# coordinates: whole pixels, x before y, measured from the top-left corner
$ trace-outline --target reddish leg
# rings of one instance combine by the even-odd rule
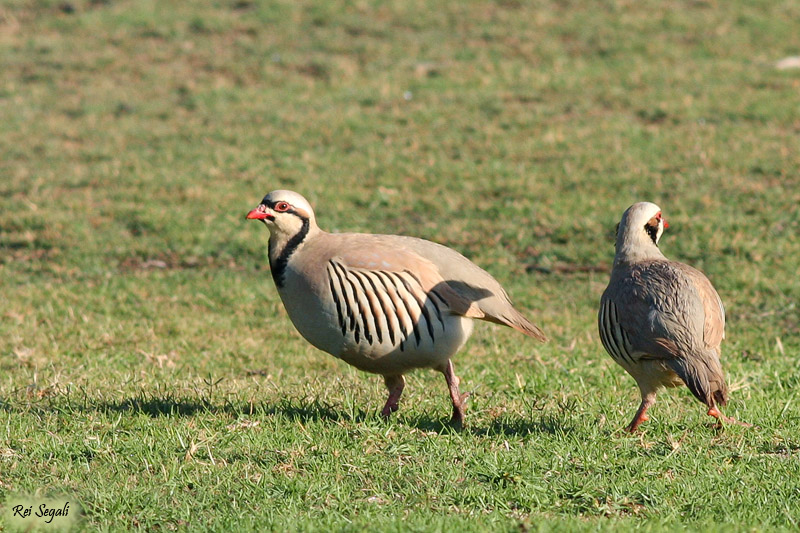
[[[388,419],[391,414],[399,409],[398,403],[403,391],[405,385],[405,381],[402,375],[396,376],[384,376],[384,380],[387,388],[389,391],[389,396],[381,412],[381,416],[385,419]]]
[[[453,407],[453,413],[450,424],[454,429],[459,430],[463,429],[465,416],[465,402],[471,393],[467,392],[462,394],[459,391],[459,387],[460,379],[455,375],[453,363],[449,359],[447,364],[443,370],[448,387]]]
[[[732,424],[740,425],[746,427],[753,427],[752,424],[747,423],[739,421],[731,417],[727,417],[720,412],[715,406],[712,406],[708,409],[707,414],[718,419],[721,422]]]
[[[649,416],[645,413],[655,402],[655,393],[650,393],[643,396],[642,401],[639,408],[630,424],[626,427],[626,431],[633,433],[642,422],[649,420]]]

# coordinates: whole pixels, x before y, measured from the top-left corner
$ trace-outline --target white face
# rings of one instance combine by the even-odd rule
[[[278,190],[267,194],[257,208],[248,213],[247,218],[263,221],[272,233],[294,235],[301,231],[304,225],[314,223],[314,213],[309,203],[300,195],[292,191]]]
[[[637,238],[642,235],[646,235],[656,246],[667,225],[662,215],[661,208],[655,204],[648,202],[639,202],[629,207],[623,215],[619,228],[620,234],[628,238]]]

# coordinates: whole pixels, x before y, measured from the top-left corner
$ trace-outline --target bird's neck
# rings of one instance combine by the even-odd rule
[[[302,227],[293,235],[289,235],[282,233],[270,235],[268,247],[271,272],[277,287],[281,288],[284,283],[285,272],[290,259],[309,239],[316,235],[319,230],[316,226],[312,226],[307,219],[303,219]]]
[[[666,258],[659,248],[651,241],[643,241],[634,243],[625,241],[618,243],[614,261],[614,266],[621,264],[631,264],[643,261],[656,260],[666,260]]]

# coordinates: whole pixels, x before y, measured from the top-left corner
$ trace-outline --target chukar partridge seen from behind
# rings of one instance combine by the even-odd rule
[[[685,384],[696,398],[708,407],[707,414],[727,422],[739,423],[723,415],[717,407],[726,405],[728,394],[724,374],[720,364],[720,344],[724,336],[725,316],[723,305],[715,289],[703,273],[683,263],[668,260],[658,247],[658,241],[667,225],[658,206],[648,202],[639,202],[626,209],[617,228],[616,250],[610,282],[602,296],[598,319],[599,333],[606,352],[635,379],[640,389],[642,402],[627,430],[633,432],[648,417],[646,412],[655,402],[657,391],[661,388]]]
[[[405,384],[403,375],[416,368],[432,368],[444,373],[453,407],[452,425],[459,428],[463,426],[465,394],[461,394],[451,358],[463,345],[472,331],[472,319],[477,318],[509,326],[541,341],[547,340],[542,331],[515,309],[501,285],[489,274],[454,250],[426,240],[404,236],[349,233],[328,233],[318,228],[312,207],[300,194],[278,189],[266,195],[258,206],[247,214],[247,219],[262,220],[270,231],[268,254],[273,279],[290,319],[303,337],[316,347],[364,371],[383,375],[389,395],[381,414],[386,417],[396,410]]]

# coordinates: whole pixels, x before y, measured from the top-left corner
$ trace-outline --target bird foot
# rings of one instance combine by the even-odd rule
[[[463,430],[465,417],[465,403],[472,394],[472,392],[466,392],[458,395],[458,403],[454,402],[453,405],[453,414],[449,423],[449,424],[454,430],[459,431]]]
[[[462,431],[464,427],[465,415],[463,408],[459,410],[455,408],[453,414],[449,422],[449,426],[458,432]]]
[[[402,375],[397,376],[385,376],[384,379],[386,386],[389,391],[389,395],[381,412],[381,416],[384,420],[388,420],[391,414],[399,409],[399,402],[405,385],[405,381]]]
[[[637,414],[629,425],[624,429],[629,433],[633,433],[636,431],[640,424],[650,419],[650,417],[644,413],[637,413]]]
[[[458,418],[455,414],[451,419],[448,424],[454,431],[461,432],[464,428],[464,416],[462,415]]]
[[[713,417],[717,418],[721,426],[723,422],[727,424],[731,424],[738,425],[744,427],[753,427],[753,425],[745,422],[739,421],[731,417],[724,416],[716,407],[712,407],[708,409],[707,414]]]
[[[399,407],[398,403],[393,403],[387,402],[381,412],[381,416],[384,420],[388,420],[393,412],[398,411]]]

